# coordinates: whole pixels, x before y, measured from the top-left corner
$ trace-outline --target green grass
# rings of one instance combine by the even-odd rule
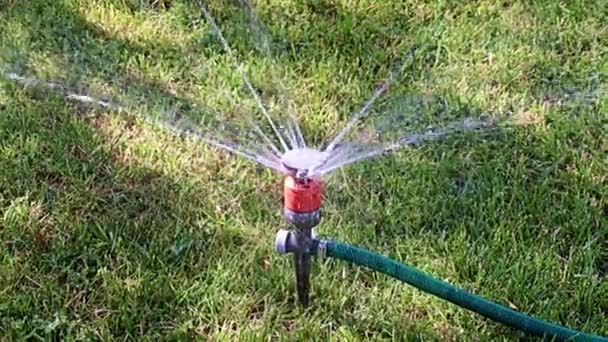
[[[607,11],[600,1],[572,1],[560,6],[556,1],[376,1],[270,0],[255,3],[278,51],[277,65],[304,120],[306,134],[318,143],[337,131],[406,50],[416,53],[396,92],[434,95],[455,115],[508,112],[525,125],[484,139],[457,138],[357,164],[331,176],[320,233],[389,255],[474,292],[539,317],[588,332],[608,335],[608,287],[607,156],[608,116],[605,92],[608,76]],[[330,260],[315,264],[313,307],[305,311],[295,305],[291,260],[273,252],[274,233],[281,227],[281,177],[243,160],[175,136],[140,119],[78,105],[48,91],[27,89],[2,79],[0,99],[0,340],[101,339],[261,339],[268,336],[279,339],[512,340],[522,335],[378,274]],[[196,102],[227,106],[219,91],[238,81],[226,55],[209,38],[209,30],[194,2],[182,1],[134,1],[37,0],[0,0],[0,59],[40,78],[58,79],[78,88],[86,84],[92,92],[147,96],[149,113],[169,103]],[[263,86],[268,65],[256,54],[246,54],[255,81]],[[226,32],[240,51],[247,51],[236,26]],[[226,20],[231,12],[215,2],[216,14]],[[246,107],[252,99],[238,97]]]

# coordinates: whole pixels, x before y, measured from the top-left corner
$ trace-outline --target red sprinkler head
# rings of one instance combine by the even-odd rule
[[[306,213],[318,211],[321,206],[323,186],[319,180],[313,178],[299,179],[289,176],[285,178],[284,187],[284,207],[296,213]]]

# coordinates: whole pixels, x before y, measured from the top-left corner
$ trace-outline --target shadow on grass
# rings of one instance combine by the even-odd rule
[[[229,253],[222,243],[237,246],[243,243],[242,237],[235,231],[217,228],[218,218],[214,217],[215,205],[206,197],[209,193],[204,184],[183,184],[157,171],[120,160],[120,143],[116,147],[110,144],[84,120],[73,115],[74,108],[57,99],[37,100],[23,96],[15,90],[13,100],[5,109],[0,124],[4,150],[15,154],[2,158],[4,172],[0,197],[5,204],[3,228],[0,233],[3,247],[3,296],[9,296],[0,307],[0,324],[4,336],[23,337],[22,333],[58,338],[83,332],[77,321],[85,319],[102,330],[110,320],[111,334],[117,336],[136,336],[142,329],[148,331],[157,323],[170,321],[183,306],[176,294],[175,281],[189,276],[203,282],[215,264]]]

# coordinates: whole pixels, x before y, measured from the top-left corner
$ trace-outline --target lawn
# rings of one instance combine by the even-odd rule
[[[253,110],[254,103],[243,91],[224,96],[240,82],[228,56],[213,36],[195,0],[0,0],[0,70],[56,82],[78,92],[108,97],[133,110],[128,113],[65,99],[65,92],[0,79],[0,340],[137,340],[240,339],[329,340],[393,339],[398,340],[513,340],[523,335],[379,274],[331,260],[315,261],[311,307],[305,311],[296,304],[291,259],[277,254],[273,246],[275,232],[283,226],[280,175],[248,161],[171,132],[147,119],[177,108],[184,115],[195,115],[203,105],[223,109]],[[302,119],[306,137],[319,144],[338,132],[402,57],[413,54],[392,94],[421,94],[438,99],[427,108],[454,116],[481,116],[491,112],[517,123],[492,135],[456,136],[440,142],[402,150],[336,171],[327,181],[324,214],[318,233],[391,256],[461,287],[538,317],[591,333],[608,335],[608,100],[608,9],[599,1],[542,1],[260,0],[253,3],[261,22],[265,23],[277,61],[274,66],[247,45],[243,26],[227,25],[234,15],[230,0],[209,3],[259,90],[270,97],[269,75],[279,75]],[[222,121],[225,114],[205,120]]]

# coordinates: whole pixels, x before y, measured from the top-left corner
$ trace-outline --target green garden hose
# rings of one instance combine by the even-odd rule
[[[359,266],[363,266],[385,274],[409,284],[421,290],[470,310],[495,321],[520,330],[526,333],[560,341],[601,341],[608,342],[608,338],[588,334],[547,322],[521,313],[481,297],[458,288],[448,283],[432,277],[414,268],[398,262],[381,255],[356,247],[347,244],[331,241],[321,241],[313,245],[313,249],[324,250],[326,256],[347,261]]]

